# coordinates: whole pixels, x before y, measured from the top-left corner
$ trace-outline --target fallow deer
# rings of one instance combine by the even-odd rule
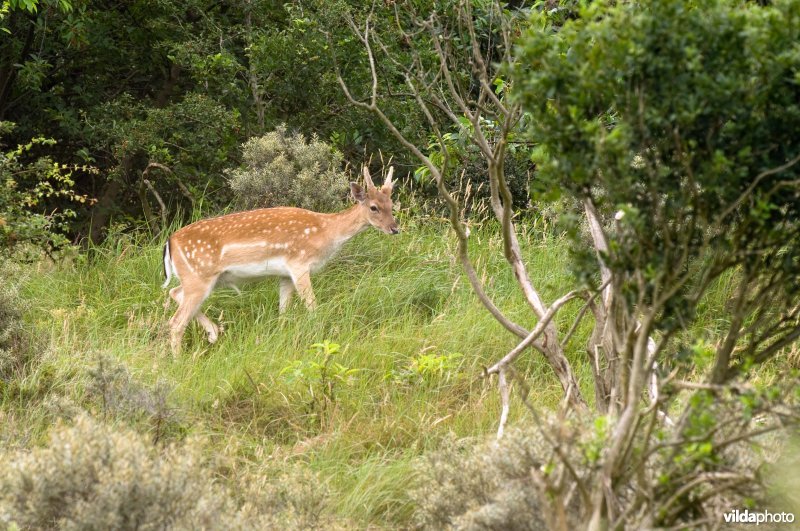
[[[392,212],[392,166],[381,188],[375,188],[366,166],[363,172],[366,189],[355,183],[350,183],[350,191],[357,204],[339,213],[328,214],[290,207],[266,208],[230,214],[193,223],[173,233],[166,243],[163,255],[166,280],[162,287],[167,288],[173,275],[180,280],[180,286],[170,289],[169,294],[179,307],[170,321],[170,338],[173,354],[178,354],[185,330],[192,318],[196,318],[206,332],[210,343],[216,342],[220,329],[199,308],[216,286],[236,286],[241,281],[270,276],[280,276],[280,293],[279,312],[285,312],[295,289],[310,310],[316,307],[310,274],[317,271],[351,238],[371,225],[388,234],[399,234],[399,229]]]

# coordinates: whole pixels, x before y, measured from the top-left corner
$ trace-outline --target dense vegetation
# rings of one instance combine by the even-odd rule
[[[791,442],[800,414],[800,246],[800,3],[715,1],[589,2],[554,0],[527,2],[273,2],[5,0],[0,15],[0,462],[0,522],[13,528],[268,528],[441,527],[546,529],[721,526],[723,513],[735,509],[800,511],[800,501],[791,495],[797,458]],[[330,212],[347,206],[346,185],[363,165],[395,169],[400,236],[362,233],[314,278],[319,307],[311,313],[298,303],[279,315],[276,281],[214,292],[203,310],[225,328],[218,344],[208,345],[199,326],[190,327],[181,356],[169,356],[166,322],[175,308],[161,287],[161,252],[168,234],[190,221],[242,208],[288,204]]]

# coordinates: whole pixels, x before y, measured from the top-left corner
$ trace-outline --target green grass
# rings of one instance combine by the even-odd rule
[[[130,235],[113,236],[109,243],[69,263],[40,268],[24,283],[24,296],[33,306],[26,317],[42,338],[43,361],[11,389],[4,392],[0,408],[7,419],[19,423],[16,435],[31,443],[39,442],[54,420],[46,397],[57,394],[96,411],[102,407],[87,397],[88,376],[103,355],[125,366],[143,386],[165,381],[172,387],[171,400],[179,412],[169,436],[176,439],[195,435],[206,438],[223,480],[240,473],[266,474],[277,467],[305,467],[319,474],[332,493],[327,511],[356,526],[395,527],[409,525],[413,510],[408,491],[414,487],[414,467],[424,453],[436,449],[445,437],[486,437],[496,432],[500,402],[494,383],[481,378],[482,371],[517,343],[478,303],[455,258],[455,241],[444,223],[407,224],[399,237],[389,237],[372,230],[357,236],[313,281],[319,308],[309,313],[297,299],[287,313],[279,315],[276,279],[247,285],[240,296],[229,290],[215,292],[204,306],[207,315],[226,327],[217,344],[208,345],[201,327],[191,324],[179,359],[170,355],[166,323],[176,307],[163,307],[168,295],[161,287],[161,242]],[[502,257],[501,242],[493,229],[474,230],[471,239],[473,260],[500,309],[525,327],[533,326],[532,315]],[[574,286],[568,270],[568,242],[531,233],[521,235],[531,276],[546,300],[552,300]],[[291,380],[280,372],[295,360],[311,362],[320,356],[309,346],[325,339],[342,345],[334,361],[357,372],[334,389],[333,400],[322,409],[318,383]],[[517,367],[534,389],[533,403],[552,409],[561,399],[560,385],[541,357],[533,354],[519,360]],[[588,399],[592,397],[589,367],[583,349],[591,323],[583,323],[567,350]],[[419,377],[413,376],[412,360],[421,354],[452,356],[449,369]],[[558,315],[558,327],[568,329],[580,305],[576,301]],[[509,423],[524,422],[527,412],[514,400]]]
[[[24,286],[24,297],[34,303],[28,318],[45,340],[46,361],[20,385],[19,403],[56,390],[81,402],[88,373],[103,355],[121,362],[145,385],[164,380],[173,387],[171,398],[181,414],[179,436],[202,435],[212,441],[212,450],[236,460],[238,467],[258,467],[268,460],[297,463],[316,471],[327,482],[336,503],[328,509],[359,525],[405,525],[413,513],[407,490],[413,485],[413,466],[421,454],[436,447],[444,436],[481,437],[495,432],[500,401],[494,388],[480,377],[481,370],[513,347],[516,341],[486,313],[473,294],[454,257],[455,242],[444,224],[407,225],[403,235],[391,238],[372,230],[358,236],[313,280],[319,308],[309,313],[297,299],[286,315],[278,315],[277,281],[270,279],[246,286],[240,296],[230,290],[215,291],[205,305],[206,314],[226,327],[217,345],[208,345],[200,327],[193,323],[185,337],[183,355],[174,360],[168,350],[166,323],[175,307],[164,308],[167,290],[161,290],[161,242],[122,235],[83,258],[32,274]],[[473,257],[501,309],[528,327],[532,317],[501,257],[499,239],[488,229],[473,233]],[[280,371],[295,360],[312,360],[319,355],[308,347],[326,339],[342,345],[334,361],[357,372],[334,389],[334,401],[320,413],[317,385],[289,380]],[[548,299],[569,288],[566,241],[529,237],[526,247],[532,275]],[[522,361],[520,367],[537,389],[536,403],[549,408],[559,401],[560,387],[542,360],[535,356]],[[410,373],[413,358],[421,353],[454,357],[449,369],[419,378]],[[35,438],[43,435],[51,418],[45,415],[31,425]],[[518,404],[512,412],[512,423],[525,415]],[[7,394],[3,407],[11,411],[15,399]],[[577,348],[569,357],[577,361],[582,356]]]

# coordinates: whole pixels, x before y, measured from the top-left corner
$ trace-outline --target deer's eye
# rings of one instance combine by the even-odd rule
[[[370,208],[371,211],[374,212],[378,212],[378,207],[374,205],[373,204]]]

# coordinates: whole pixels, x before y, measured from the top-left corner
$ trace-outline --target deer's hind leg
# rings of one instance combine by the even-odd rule
[[[306,305],[309,310],[314,310],[316,307],[315,297],[312,288],[309,269],[300,266],[292,267],[290,266],[289,270],[292,282],[299,295]]]
[[[292,298],[295,288],[292,279],[288,277],[280,277],[279,281],[280,289],[279,313],[283,313],[287,310]]]
[[[214,344],[217,340],[222,330],[221,326],[216,324],[201,311],[197,311],[195,318],[204,329],[206,332],[209,343]],[[170,290],[169,295],[180,306],[183,299],[183,291],[181,286],[179,286]]]
[[[210,320],[206,315],[198,310],[213,288],[213,281],[210,287],[203,290],[196,289],[188,290],[182,286],[177,287],[170,290],[170,295],[178,304],[178,309],[170,320],[171,349],[176,356],[180,351],[181,343],[185,330],[192,318],[196,318],[206,332],[210,343],[216,342],[219,334],[219,327]]]

